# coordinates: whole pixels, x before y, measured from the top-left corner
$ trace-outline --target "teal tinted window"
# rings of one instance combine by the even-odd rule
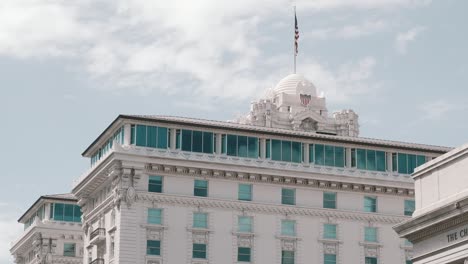
[[[337,233],[336,231],[337,229],[335,224],[324,224],[324,231],[323,238],[328,239],[336,239],[337,237]]]
[[[281,161],[282,157],[281,152],[281,141],[279,140],[273,140],[275,139],[271,140],[271,146],[272,144],[271,153],[271,159],[274,160]]]
[[[365,241],[370,242],[377,242],[377,229],[374,227],[365,227]]]
[[[155,255],[159,256],[160,254],[161,244],[159,240],[147,240],[147,255]]]
[[[324,192],[323,195],[323,208],[336,209],[336,193]]]
[[[162,224],[162,209],[148,208],[148,214],[147,223],[152,224]]]
[[[63,221],[64,219],[64,204],[59,203],[55,203],[54,206],[54,220]]]
[[[239,184],[238,188],[238,199],[240,200],[247,201],[251,201],[252,199],[252,185],[250,184]]]
[[[238,144],[238,155],[236,156],[243,157],[247,157],[248,151],[247,137],[245,136],[238,136],[238,140],[237,138]]]
[[[302,143],[298,142],[292,142],[292,156],[291,161],[297,163],[303,162],[302,161]]]
[[[271,158],[271,141],[270,139],[266,139],[266,151],[265,156],[267,159]]]
[[[206,244],[200,244],[194,243],[193,246],[192,258],[205,259],[206,259],[207,254],[206,249]]]
[[[146,132],[146,126],[142,125],[136,125],[136,145],[139,146],[146,146],[147,143],[146,142],[147,137]]]
[[[357,168],[360,169],[365,170],[367,167],[366,162],[367,160],[366,155],[366,151],[363,149],[356,149],[356,150]]]
[[[151,147],[156,148],[157,146],[157,127],[152,126],[148,126],[147,129],[147,138],[146,145],[147,147]]]
[[[184,151],[192,151],[192,131],[190,130],[182,130],[182,148],[180,148]]]
[[[149,176],[149,180],[148,189],[149,192],[154,192],[161,193],[162,191],[162,176]]]
[[[396,172],[397,170],[398,172],[398,166],[397,155],[396,153],[392,153],[392,171]]]
[[[376,212],[377,204],[377,199],[374,197],[370,197],[366,196],[365,198],[364,196],[364,211],[367,212]]]
[[[74,205],[73,208],[74,208],[73,217],[73,222],[81,222],[81,216],[82,214],[79,206],[78,205]]]
[[[63,256],[74,257],[76,256],[76,244],[74,243],[64,243],[64,249]]]
[[[418,155],[417,158],[417,166],[419,166],[425,163],[426,161],[426,157],[424,156]]]
[[[207,213],[203,213],[197,212],[193,214],[193,227],[196,228],[208,228],[207,217],[208,217]]]
[[[314,163],[314,146],[313,144],[309,144],[309,163]]]
[[[239,216],[238,219],[238,232],[242,232],[251,233],[252,231],[252,218],[247,216]]]
[[[237,136],[233,135],[227,135],[227,155],[232,156],[237,156]]]
[[[342,147],[335,147],[335,165],[333,166],[340,167],[344,167],[345,165],[345,149]]]
[[[345,165],[345,149],[342,147],[333,146],[329,145],[315,144],[314,147],[314,152],[315,164],[320,165],[339,167],[344,167]]]
[[[377,264],[377,258],[371,257],[365,257],[365,264]]]
[[[334,147],[332,146],[325,145],[325,165],[328,166],[334,166]]]
[[[259,156],[259,142],[258,138],[250,137],[248,137],[248,157],[253,158],[258,158]]]
[[[64,204],[64,221],[72,222],[74,219],[73,215],[74,213],[74,205],[70,204]]]
[[[245,247],[238,247],[237,261],[240,262],[250,262],[251,260],[251,248]]]
[[[425,163],[426,159],[426,157],[421,155],[417,155],[401,153],[394,153],[392,157],[393,159],[393,171],[398,171],[398,173],[406,174],[410,174],[413,173],[415,168]]]
[[[282,188],[282,204],[289,205],[295,205],[295,189]]]
[[[164,127],[158,127],[157,132],[158,130],[157,139],[157,148],[166,149],[168,146],[168,129]]]
[[[284,250],[282,251],[281,264],[293,264],[295,263],[294,252],[295,251],[286,251]]]
[[[292,220],[282,220],[281,225],[281,234],[285,236],[294,236],[296,235],[296,231],[295,226],[296,222]]]
[[[136,133],[135,129],[136,131],[135,125],[131,125],[131,133],[130,142],[131,144],[135,144],[136,138]]]
[[[210,154],[214,153],[214,137],[213,133],[209,132],[203,132],[203,151],[204,153],[208,153]]]
[[[407,154],[399,153],[398,154],[398,172],[404,174],[408,174]]]
[[[194,196],[207,197],[208,193],[208,181],[204,180],[195,180],[194,183]]]
[[[410,260],[406,260],[405,264],[411,264],[414,263]]]
[[[367,170],[376,170],[376,158],[375,151],[373,150],[366,150],[367,154],[366,156],[367,158]]]
[[[290,162],[291,160],[291,154],[292,156],[291,149],[291,141],[282,141],[282,161]]]
[[[336,255],[334,254],[324,254],[324,264],[336,264]]]
[[[190,151],[197,152],[203,152],[203,132],[199,131],[192,131],[192,150]]]
[[[182,130],[178,129],[176,131],[176,149],[180,149],[181,147],[181,131]]]
[[[227,148],[227,136],[223,134],[221,137],[222,144],[221,148],[221,152],[222,154],[226,154]]]
[[[376,170],[379,171],[385,171],[386,169],[386,153],[382,151],[376,151]]]
[[[415,201],[413,200],[405,200],[404,203],[404,215],[408,216],[412,216],[413,213],[415,209]]]
[[[356,162],[355,162],[358,169],[366,170],[379,171],[385,171],[386,169],[386,156],[385,152],[381,151],[370,150],[362,149],[354,149],[353,148],[352,153],[356,152],[355,156],[356,158]]]

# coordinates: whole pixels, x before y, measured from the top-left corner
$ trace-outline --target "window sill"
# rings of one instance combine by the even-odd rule
[[[377,242],[362,241],[358,243],[362,246],[377,247],[383,247],[383,245],[381,243]]]
[[[255,235],[254,233],[250,232],[242,232],[236,231],[231,233],[234,235],[239,236],[245,236],[254,237]]]
[[[213,232],[212,230],[204,228],[197,228],[191,227],[187,227],[187,231],[196,232],[204,232],[209,233]]]
[[[337,239],[323,238],[318,239],[318,241],[322,243],[327,243],[342,244],[343,242],[341,240]]]
[[[286,240],[302,240],[299,237],[295,236],[278,235],[277,235],[275,237],[279,239]]]

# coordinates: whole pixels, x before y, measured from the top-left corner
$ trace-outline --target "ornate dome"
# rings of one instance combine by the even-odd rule
[[[270,91],[273,96],[280,93],[291,94],[295,95],[298,94],[305,94],[313,96],[311,97],[316,97],[316,90],[315,86],[301,75],[297,74],[290,74],[279,82],[275,88]]]

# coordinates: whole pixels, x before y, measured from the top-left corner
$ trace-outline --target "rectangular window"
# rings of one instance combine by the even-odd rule
[[[314,163],[314,146],[313,144],[309,144],[309,163]]]
[[[203,132],[203,153],[211,154],[214,153],[214,134],[210,132]]]
[[[295,262],[295,257],[294,259],[295,252],[293,251],[286,251],[284,250],[282,251],[281,264],[294,264]]]
[[[297,163],[301,163],[302,161],[302,143],[293,141],[291,144],[292,151],[291,149],[292,154],[291,161]]]
[[[326,192],[324,192],[323,195],[323,208],[336,209],[336,193]]]
[[[236,136],[238,137],[237,142],[238,140],[238,156],[241,157],[247,157],[248,153],[248,144],[247,137],[245,136]]]
[[[226,154],[227,150],[227,138],[225,134],[224,133],[221,137],[221,142],[222,140],[221,147],[221,152],[222,154]]]
[[[63,221],[64,219],[64,204],[59,203],[55,203],[54,206],[54,220]]]
[[[404,215],[408,216],[412,216],[413,213],[415,209],[415,201],[413,200],[405,200],[404,203]]]
[[[295,189],[282,188],[282,204],[289,205],[295,205],[296,201],[295,200]]]
[[[76,256],[76,244],[74,243],[64,243],[64,249],[63,256],[74,257]]]
[[[191,151],[200,153],[203,152],[203,132],[199,131],[192,131],[192,147]]]
[[[377,212],[377,198],[373,197],[364,196],[364,211],[367,212]]]
[[[399,153],[398,154],[398,173],[404,174],[408,174],[407,154]]]
[[[146,146],[147,142],[146,143],[147,137],[147,127],[143,125],[136,125],[136,145],[139,146]]]
[[[148,214],[147,223],[152,224],[157,224],[161,225],[162,223],[162,209],[148,208]]]
[[[146,134],[147,132],[147,137],[146,146],[149,147],[156,148],[157,146],[157,127],[152,126],[148,126],[147,129]]]
[[[344,167],[345,165],[345,149],[342,147],[328,145],[316,144],[314,146],[314,152],[315,164],[320,165],[339,167]]]
[[[324,224],[324,231],[323,238],[328,239],[336,239],[337,237],[337,226],[334,224]]]
[[[176,129],[176,149],[181,149],[181,131],[180,129]]]
[[[296,222],[293,220],[282,220],[281,223],[281,235],[288,236],[296,236],[296,226],[295,228]]]
[[[182,151],[192,151],[192,131],[190,130],[182,130],[182,148],[181,146]]]
[[[364,238],[366,242],[377,242],[377,228],[373,227],[365,227],[365,238]]]
[[[233,135],[227,135],[227,155],[230,156],[237,156],[237,136]]]
[[[205,197],[209,196],[208,195],[208,181],[206,180],[195,180],[194,183],[194,196]]]
[[[131,131],[130,144],[133,144],[131,145],[135,144],[136,140],[136,130],[135,125],[131,125]]]
[[[271,140],[271,146],[272,144],[271,153],[271,158],[272,160],[281,161],[282,157],[281,150],[281,140],[273,140],[275,139]]]
[[[207,213],[205,213],[195,212],[193,215],[193,227],[196,228],[202,228],[207,229],[208,227],[207,219],[208,217]]]
[[[281,147],[282,155],[281,161],[291,162],[291,141],[282,141]]]
[[[149,178],[148,191],[151,192],[162,193],[162,176],[149,176]]]
[[[324,254],[324,264],[336,264],[336,255],[334,254]]]
[[[267,159],[271,158],[271,140],[269,139],[264,140],[266,141],[266,149],[265,158]]]
[[[414,263],[410,260],[406,260],[405,264],[412,264]]]
[[[194,243],[193,245],[192,258],[205,259],[207,258],[206,245],[207,244],[202,244]]]
[[[168,145],[168,129],[164,127],[157,127],[157,148],[163,149],[167,149]]]
[[[253,232],[252,231],[252,217],[246,216],[239,216],[238,219],[238,232],[249,233]]]
[[[245,247],[238,247],[238,251],[237,260],[239,262],[250,262],[251,260],[251,248]]]
[[[377,263],[377,258],[371,257],[365,257],[365,264],[377,264],[378,262]]]
[[[81,222],[81,215],[82,215],[80,207],[78,205],[74,205],[73,222]]]
[[[248,157],[253,158],[258,158],[259,156],[259,139],[254,137],[248,137]]]
[[[161,244],[159,240],[147,240],[147,255],[155,255],[159,256],[160,254]]]
[[[65,204],[64,207],[64,216],[63,220],[66,221],[71,222],[75,219],[73,217],[74,209],[74,205],[70,204]]]
[[[239,184],[238,187],[238,200],[249,201],[253,200],[252,199],[252,185],[250,184]]]

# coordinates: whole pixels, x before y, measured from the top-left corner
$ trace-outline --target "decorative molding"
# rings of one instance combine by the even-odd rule
[[[311,216],[327,218],[328,217],[340,219],[352,220],[366,222],[375,222],[391,224],[397,224],[407,219],[407,217],[401,216],[386,215],[375,213],[369,213],[337,210],[333,209],[313,208],[307,207],[267,204],[263,204],[252,202],[242,202],[230,200],[216,199],[205,197],[201,198],[197,197],[174,195],[159,193],[153,193],[141,191],[137,191],[137,196],[139,201],[151,204],[155,202],[196,208],[200,207],[207,208],[217,208],[229,210],[247,211],[259,213],[306,216]]]

